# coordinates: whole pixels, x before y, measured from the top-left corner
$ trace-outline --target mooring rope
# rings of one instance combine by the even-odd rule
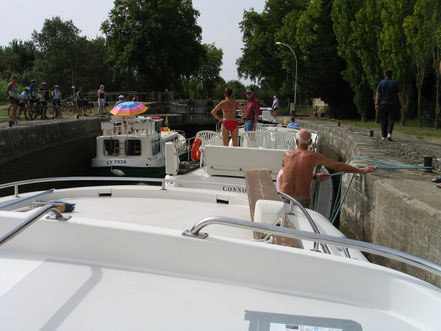
[[[429,170],[434,169],[434,166],[412,166],[394,162],[385,160],[381,160],[373,158],[367,157],[356,157],[356,159],[381,164],[385,166],[374,166],[373,168],[376,170]],[[350,188],[356,173],[354,173],[343,195],[340,199],[335,199],[333,207],[332,207],[330,220],[333,225],[339,212],[346,198],[348,192]],[[320,183],[319,181],[314,194],[314,206],[317,206],[318,192]],[[337,193],[337,197],[341,195],[342,180],[341,176]],[[344,174],[344,172],[337,172],[329,175],[332,177],[335,176],[340,176]]]

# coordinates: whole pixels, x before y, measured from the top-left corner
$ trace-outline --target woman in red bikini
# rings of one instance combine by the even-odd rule
[[[232,98],[233,91],[230,87],[226,87],[224,92],[225,100],[221,101],[211,112],[214,117],[222,123],[222,132],[223,142],[224,146],[228,146],[229,142],[230,132],[232,137],[233,146],[237,146],[238,140],[238,122],[243,120],[247,112],[246,108],[234,100]],[[236,118],[236,110],[239,109],[243,111],[243,114],[239,121]],[[217,113],[221,108],[223,112],[223,116],[222,118],[217,115]]]

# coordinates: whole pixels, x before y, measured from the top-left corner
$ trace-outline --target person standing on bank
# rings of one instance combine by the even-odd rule
[[[102,116],[104,115],[105,105],[105,96],[104,85],[100,85],[100,87],[98,91],[97,92],[98,101],[99,111],[99,115]],[[107,113],[107,110],[106,111]]]
[[[400,102],[404,111],[406,111],[406,106],[402,90],[396,81],[392,79],[392,71],[389,69],[384,72],[385,79],[378,84],[376,96],[376,106],[375,104],[376,111],[380,113],[382,136],[382,140],[388,139],[390,142],[392,139],[392,134],[394,123],[394,121],[398,119],[400,114]]]
[[[276,119],[278,115],[279,101],[276,96],[272,97],[274,98],[272,106],[273,111],[273,115]]]
[[[53,106],[56,111],[56,118],[60,119],[61,117],[62,119],[61,104],[61,98],[62,96],[59,85],[55,85],[54,90],[55,91],[52,91]]]
[[[230,132],[231,134],[233,146],[238,146],[238,122],[243,120],[247,112],[246,108],[236,101],[232,99],[233,90],[227,86],[224,91],[225,100],[221,101],[211,112],[214,117],[222,123],[222,129],[221,127],[223,142],[223,146],[228,146],[229,142]],[[243,111],[243,114],[239,121],[236,118],[236,110],[239,109]],[[218,117],[217,112],[222,108],[223,117]]]
[[[12,106],[11,120],[9,122],[9,127],[12,127],[13,124],[17,124],[17,120],[16,122],[17,116],[18,108],[20,101],[20,94],[17,83],[17,77],[16,75],[12,75],[10,81],[10,83],[8,84],[5,92],[8,97],[10,102]]]
[[[258,99],[254,96],[254,90],[251,88],[247,88],[246,91],[246,95],[248,100],[246,104],[246,112],[247,110],[245,117],[245,131],[255,131],[260,113],[260,103]]]

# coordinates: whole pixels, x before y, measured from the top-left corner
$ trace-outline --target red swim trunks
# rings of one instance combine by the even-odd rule
[[[224,120],[223,123],[224,127],[229,131],[231,132],[235,130],[238,126],[238,121],[236,120]]]

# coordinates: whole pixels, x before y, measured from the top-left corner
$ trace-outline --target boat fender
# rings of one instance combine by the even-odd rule
[[[202,143],[200,139],[198,138],[196,138],[193,143],[192,146],[191,157],[193,161],[196,161],[200,159],[201,153],[199,149],[201,147]]]
[[[176,148],[173,142],[169,142],[165,143],[165,170],[167,175],[169,175],[174,176],[178,174],[179,168],[179,158],[177,154]]]

